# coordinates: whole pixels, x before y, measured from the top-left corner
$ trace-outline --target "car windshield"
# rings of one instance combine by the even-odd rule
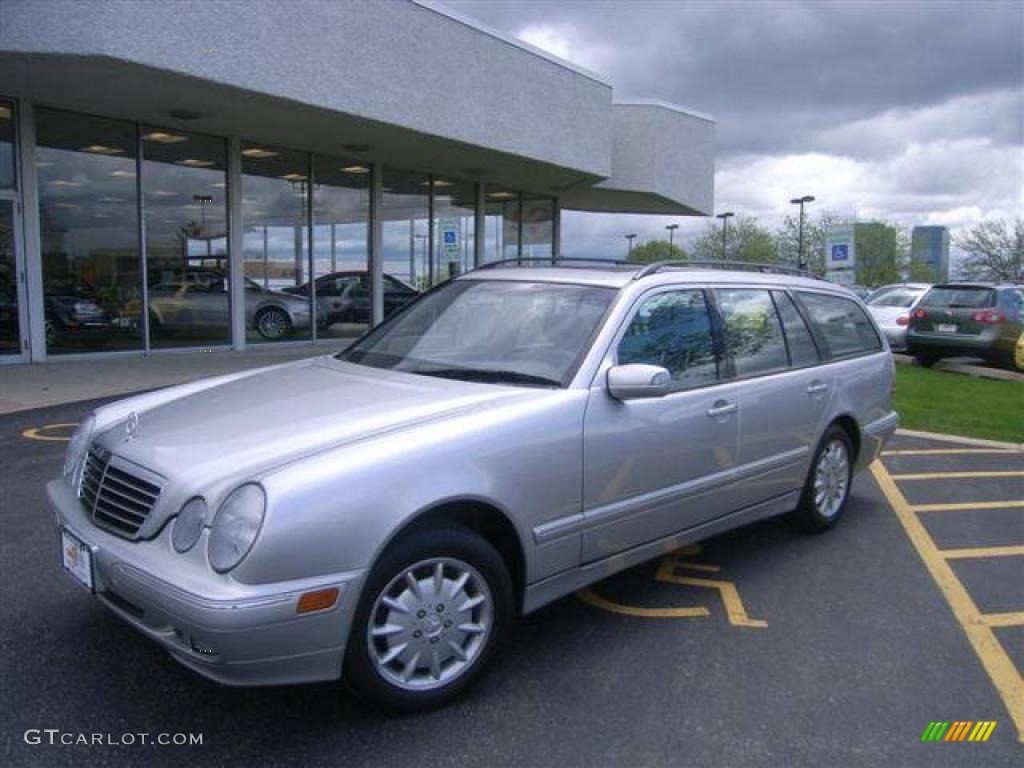
[[[913,305],[914,301],[921,296],[924,291],[920,289],[915,289],[900,287],[888,289],[883,289],[873,296],[867,302],[869,306],[907,308]]]
[[[930,307],[963,308],[980,308],[994,306],[994,293],[991,289],[983,287],[957,286],[945,286],[932,288],[922,301],[922,305]]]
[[[596,286],[501,280],[459,280],[445,284],[412,303],[338,356],[342,360],[370,366],[462,380],[540,386],[561,386],[566,383],[616,293],[614,289]]]

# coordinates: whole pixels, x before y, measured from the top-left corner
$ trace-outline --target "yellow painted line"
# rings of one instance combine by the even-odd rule
[[[28,439],[43,441],[47,441],[70,442],[71,436],[46,435],[40,433],[53,430],[73,428],[77,427],[78,423],[62,423],[58,424],[53,424],[40,427],[27,429],[22,432],[22,436]]]
[[[991,614],[983,614],[979,617],[984,625],[991,627],[1003,627],[1024,626],[1024,611],[1011,612]]]
[[[976,448],[972,449],[917,449],[895,450],[886,450],[881,453],[882,456],[918,456],[941,455],[984,454],[1008,454],[1013,455],[1021,452],[1008,449],[985,449]]]
[[[701,606],[670,608],[647,608],[621,604],[607,599],[599,595],[589,588],[576,591],[576,596],[586,604],[614,613],[627,616],[642,618],[681,618],[706,617],[710,615],[709,609]]]
[[[1016,727],[1019,741],[1024,742],[1024,680],[990,627],[985,624],[981,613],[947,561],[941,555],[921,522],[908,503],[891,476],[878,460],[871,465],[872,474],[932,577],[938,586],[1003,701]]]
[[[1011,508],[1024,508],[1024,500],[1013,500],[1011,501],[969,502],[965,503],[946,503],[914,505],[910,508],[916,513],[927,512],[958,511],[1002,509]]]
[[[949,472],[927,473],[897,474],[889,476],[896,481],[925,480],[952,479],[983,478],[1016,477],[1024,477],[1024,471],[979,471],[975,472]]]
[[[693,567],[689,564],[680,561],[674,556],[667,556],[662,561],[654,579],[663,582],[718,590],[725,608],[728,620],[732,625],[753,628],[767,628],[767,621],[752,618],[748,615],[735,585],[730,582],[722,580],[681,576],[675,572],[678,567]]]
[[[1024,545],[1018,546],[1002,546],[975,548],[963,548],[944,550],[937,550],[939,555],[947,559],[967,559],[993,557],[1016,556],[1024,555]]]

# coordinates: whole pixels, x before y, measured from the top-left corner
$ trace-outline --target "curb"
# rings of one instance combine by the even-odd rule
[[[982,447],[998,448],[1013,451],[1024,452],[1024,443],[1014,443],[967,437],[900,428],[895,433],[902,436],[957,443]]]

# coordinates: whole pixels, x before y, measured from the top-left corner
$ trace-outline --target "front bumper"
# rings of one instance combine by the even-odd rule
[[[324,577],[261,585],[243,585],[210,571],[211,594],[199,594],[176,585],[168,565],[175,554],[169,540],[169,525],[152,541],[128,541],[103,531],[90,522],[75,493],[62,479],[47,484],[48,501],[59,528],[65,528],[91,549],[95,596],[101,603],[130,625],[168,650],[177,661],[206,677],[228,685],[271,685],[339,679],[346,641],[365,571],[345,572]],[[297,599],[306,592],[330,587],[340,588],[339,600],[332,609],[314,613],[296,615]]]

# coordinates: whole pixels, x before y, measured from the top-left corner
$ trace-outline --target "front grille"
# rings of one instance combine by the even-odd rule
[[[92,446],[88,452],[82,474],[80,496],[83,504],[97,524],[127,538],[136,538],[139,530],[149,515],[159,495],[161,488],[155,481],[156,477],[144,478],[138,468],[126,461],[120,459],[99,446]]]

